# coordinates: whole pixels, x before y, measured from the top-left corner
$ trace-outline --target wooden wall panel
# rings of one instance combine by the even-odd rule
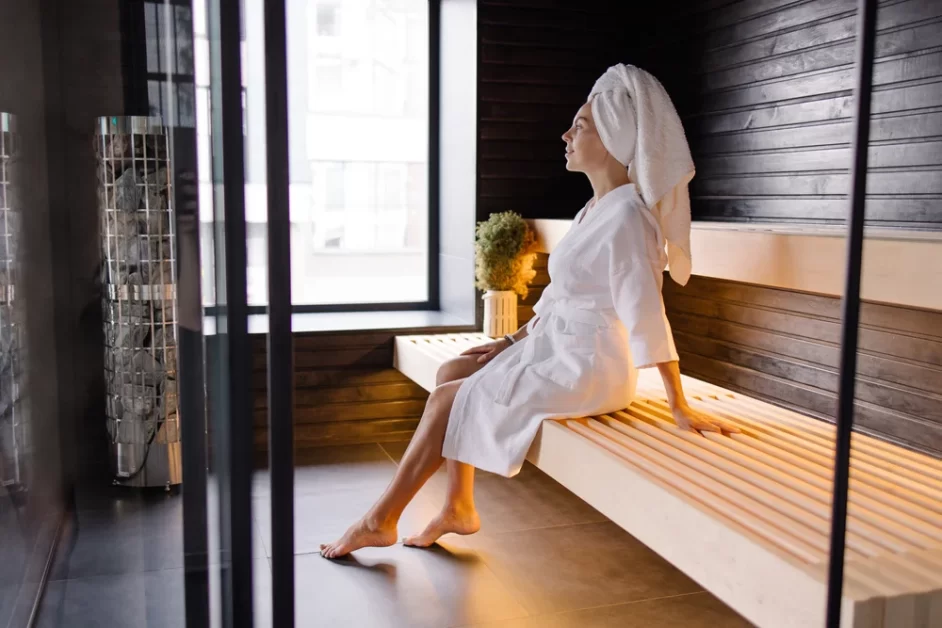
[[[590,0],[576,3],[557,0],[480,0],[478,4],[479,27],[478,142],[478,220],[484,220],[492,212],[514,210],[526,217],[573,217],[592,193],[583,176],[566,173],[562,136],[569,127],[576,111],[584,102],[595,79],[610,65],[623,57],[625,24],[611,18],[619,3],[601,0]]]
[[[840,300],[836,298],[696,277],[683,289],[666,278],[664,295],[684,371],[693,376],[831,420],[836,411],[840,338]],[[862,304],[857,394],[857,423],[864,431],[917,448],[942,454],[942,313],[867,303]]]
[[[808,3],[778,3],[757,17],[729,19],[729,25],[714,29],[702,24],[678,25],[680,31],[688,27],[690,45],[701,48],[697,63],[682,69],[660,43],[636,47],[629,55],[657,75],[685,73],[696,97],[678,101],[699,172],[692,185],[694,218],[715,220],[829,223],[845,221],[849,174],[854,75],[856,3],[848,0],[824,0]],[[938,142],[942,137],[942,50],[942,3],[917,0],[889,0],[879,3],[874,81],[870,176],[868,183],[868,220],[870,224],[926,229],[942,229],[942,177],[938,176],[942,155]],[[739,11],[743,1],[713,10],[721,21],[723,13]]]
[[[295,333],[295,444],[301,447],[408,439],[417,425],[429,394],[392,367],[394,332],[336,332],[338,333]],[[267,353],[265,336],[253,338],[254,368],[252,382],[254,396],[255,445],[258,452],[267,451]]]
[[[666,85],[682,117],[698,170],[691,189],[695,218],[725,221],[833,223],[845,220],[849,175],[856,18],[856,0],[749,0],[706,2],[670,0],[642,5],[599,0],[567,4],[546,0],[531,0],[525,3],[483,0],[479,6],[479,220],[492,212],[513,209],[530,218],[571,218],[591,193],[580,175],[566,174],[559,137],[605,67],[623,60],[652,71]],[[870,224],[925,229],[942,229],[942,46],[942,3],[922,0],[883,0],[878,11],[868,212]],[[658,24],[658,29],[633,29],[625,36],[626,24]]]

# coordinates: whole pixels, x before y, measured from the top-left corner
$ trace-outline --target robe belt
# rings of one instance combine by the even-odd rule
[[[502,405],[508,405],[513,391],[517,382],[522,375],[527,366],[531,365],[534,357],[536,343],[532,340],[544,334],[549,321],[554,318],[574,321],[603,328],[608,328],[612,326],[615,316],[607,317],[595,310],[574,307],[562,301],[553,301],[547,311],[540,315],[537,320],[528,325],[528,336],[518,349],[521,353],[518,363],[509,369],[501,385],[494,398],[495,402]]]

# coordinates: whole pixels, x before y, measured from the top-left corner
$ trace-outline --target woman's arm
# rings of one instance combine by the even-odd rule
[[[515,332],[511,334],[515,341],[518,342],[528,336],[528,327],[530,323],[528,322],[522,326]],[[539,320],[539,316],[533,317],[533,325]]]
[[[657,366],[663,380],[669,403],[675,421],[679,427],[693,431],[710,431],[719,432],[723,430],[730,432],[739,432],[736,428],[721,424],[710,417],[690,407],[683,393],[678,360],[666,362],[659,362]]]
[[[464,351],[459,355],[463,356],[478,355],[477,362],[482,364],[490,361],[511,344],[506,339],[502,337],[484,344],[473,347]],[[516,332],[510,334],[517,343],[528,336],[527,324],[523,324]],[[537,316],[534,321],[538,320]]]

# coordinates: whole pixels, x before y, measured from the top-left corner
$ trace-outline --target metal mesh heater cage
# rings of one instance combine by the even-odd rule
[[[0,113],[0,485],[14,494],[28,482],[22,476],[24,470],[21,461],[29,447],[28,423],[25,419],[25,401],[21,394],[25,387],[24,377],[22,322],[22,300],[16,300],[17,269],[17,248],[20,221],[14,205],[11,180],[16,151],[15,118],[9,114]]]
[[[103,258],[102,273],[102,297],[105,343],[106,412],[115,482],[135,486],[168,486],[181,482],[179,419],[177,398],[176,314],[174,216],[172,211],[168,133],[157,117],[100,117],[96,137],[98,159],[100,231]]]

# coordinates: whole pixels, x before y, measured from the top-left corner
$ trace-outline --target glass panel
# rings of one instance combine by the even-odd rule
[[[248,338],[244,317],[244,297],[251,303],[264,302],[267,288],[265,222],[267,207],[265,184],[265,98],[262,0],[246,0],[239,24],[233,24],[233,4],[224,0],[206,0],[207,14],[193,16],[197,55],[209,53],[210,59],[195,62],[197,113],[197,155],[206,168],[200,172],[200,232],[204,304],[213,306],[205,328],[207,399],[212,448],[209,488],[210,551],[218,557],[218,566],[211,568],[212,626],[246,625],[247,609],[252,605],[257,624],[268,625],[271,570],[267,561],[252,561],[253,545],[259,544],[252,515],[251,476],[253,466],[251,364],[251,340],[264,340],[264,334]],[[222,67],[237,62],[241,65],[242,89],[232,94],[222,82]],[[232,133],[223,128],[224,117],[241,110],[243,123]],[[238,58],[226,58],[234,43],[238,43]],[[248,75],[258,77],[257,84],[245,85]],[[244,222],[237,208],[244,199]],[[245,283],[238,279],[244,269],[247,275]],[[233,161],[242,166],[242,172],[232,168]],[[255,591],[245,589],[251,581]]]
[[[22,277],[20,213],[13,182],[14,162],[18,152],[14,118],[9,114],[0,112],[0,539],[0,620],[4,626],[13,617],[18,593],[26,572],[33,537],[28,526],[23,526],[27,513],[36,515],[35,507],[30,509],[29,492],[44,488],[33,483],[32,421],[28,405],[26,371],[27,360]],[[55,513],[39,511],[40,516],[53,518]]]

